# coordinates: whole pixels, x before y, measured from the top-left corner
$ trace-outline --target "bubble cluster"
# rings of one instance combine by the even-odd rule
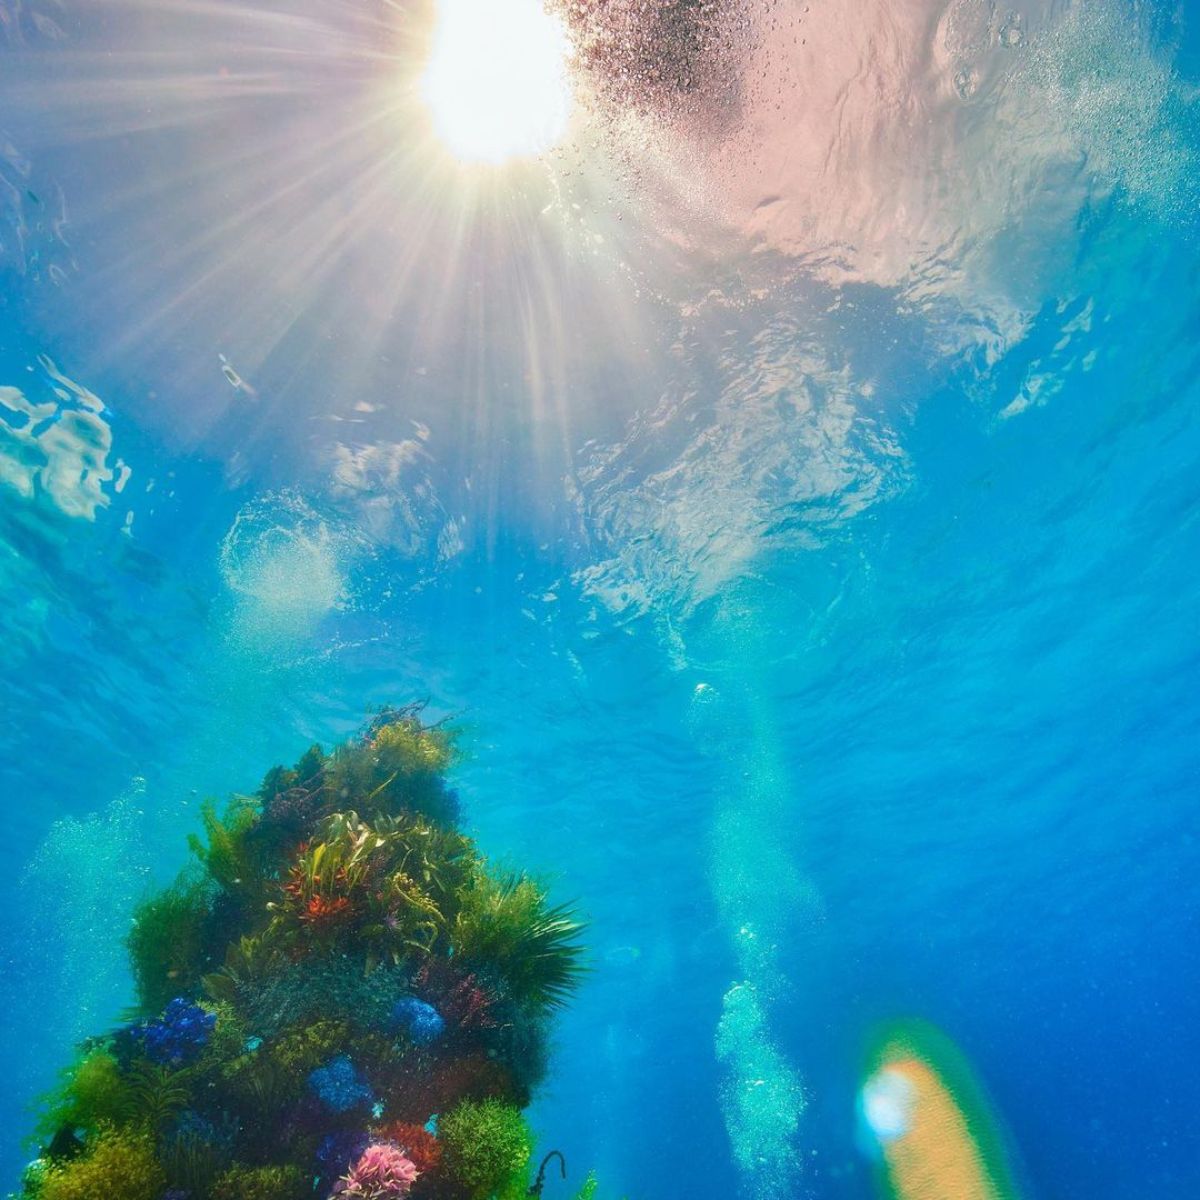
[[[236,602],[232,627],[240,640],[270,644],[307,637],[324,617],[344,606],[347,593],[347,576],[354,552],[354,539],[319,513],[297,493],[287,491],[267,494],[243,506],[222,542],[219,562],[224,583]]]
[[[632,110],[672,123],[683,117],[727,117],[736,110],[742,84],[743,53],[754,28],[748,0],[553,0],[552,8],[562,17],[569,31],[578,64],[602,103],[622,111]]]
[[[747,981],[733,985],[724,997],[715,1050],[726,1075],[722,1096],[725,1121],[735,1161],[741,1170],[747,1193],[756,1200],[779,1200],[794,1195],[795,1176],[800,1164],[794,1143],[806,1102],[800,1080],[772,1041],[758,991]]]
[[[45,1039],[55,1036],[64,1050],[112,1018],[126,1001],[129,986],[123,940],[128,928],[128,914],[149,877],[142,844],[142,780],[100,812],[83,817],[64,817],[53,824],[21,877],[19,914],[26,935],[20,940],[27,952],[13,968],[10,981],[33,980],[17,992],[25,1004],[36,996],[36,1009],[26,1016],[39,1029],[39,1053],[53,1057]],[[15,1027],[24,1014],[8,1012]]]

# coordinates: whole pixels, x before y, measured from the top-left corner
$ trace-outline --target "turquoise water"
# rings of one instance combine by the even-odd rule
[[[868,1044],[879,1023],[918,1016],[946,1030],[974,1066],[1007,1133],[1025,1197],[1184,1200],[1200,1187],[1193,1086],[1200,1053],[1197,956],[1200,613],[1200,40],[1190,4],[1036,3],[729,5],[730,25],[694,52],[718,64],[674,98],[644,80],[605,90],[606,42],[584,74],[592,95],[563,146],[533,163],[464,171],[430,140],[414,87],[431,13],[424,4],[0,0],[0,776],[5,794],[1,1176],[16,1186],[32,1104],[81,1039],[112,1024],[131,998],[121,944],[135,900],[176,871],[203,797],[249,788],[270,764],[350,735],[378,706],[421,698],[460,727],[464,756],[454,773],[469,828],[489,853],[546,873],[589,914],[592,974],[558,1025],[552,1069],[531,1113],[544,1145],[563,1149],[576,1185],[593,1165],[613,1197],[868,1197],[876,1190],[855,1107]],[[630,27],[631,53],[669,60],[681,43]]]

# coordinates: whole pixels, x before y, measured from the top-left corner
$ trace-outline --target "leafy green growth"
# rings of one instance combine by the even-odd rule
[[[289,1077],[298,1080],[346,1049],[350,1039],[349,1021],[320,1020],[291,1030],[276,1043],[269,1052],[274,1061]]]
[[[260,987],[283,967],[285,960],[279,948],[268,944],[261,935],[243,936],[228,947],[224,966],[219,971],[202,976],[203,990],[216,1002],[232,1005],[237,1001],[239,989]]]
[[[167,1184],[166,1175],[157,1158],[153,1138],[138,1132],[103,1129],[94,1138],[83,1155],[65,1162],[52,1165],[46,1173],[39,1189],[39,1200],[159,1200]]]
[[[211,886],[204,880],[184,873],[171,887],[137,905],[127,943],[140,1004],[145,1012],[158,1012],[175,996],[193,992],[199,982],[199,973],[207,963],[207,924],[211,907]]]
[[[480,873],[471,889],[464,894],[453,934],[454,955],[463,963],[493,970],[504,980],[513,998],[536,1009],[550,1010],[565,1003],[583,973],[583,947],[578,938],[583,928],[571,905],[549,905],[544,889],[528,876],[511,874],[491,875]]]
[[[212,1200],[295,1200],[311,1193],[311,1185],[299,1168],[293,1165],[250,1166],[235,1164],[215,1181],[210,1194]]]
[[[123,1077],[118,1062],[105,1047],[86,1054],[66,1074],[60,1087],[49,1099],[47,1107],[38,1124],[38,1134],[45,1138],[51,1137],[62,1128],[72,1128],[92,1133],[106,1125],[116,1125],[126,1121],[131,1105],[128,1081]]]
[[[319,745],[314,744],[305,753],[293,768],[277,766],[268,771],[257,793],[258,799],[267,805],[278,795],[297,787],[311,787],[318,784],[326,762],[326,757]]]
[[[594,1171],[588,1174],[574,1200],[594,1200],[598,1190],[598,1179]]]
[[[385,710],[373,723],[367,737],[360,743],[350,743],[336,751],[325,764],[327,794],[335,807],[342,807],[352,798],[368,817],[380,812],[408,811],[445,827],[454,824],[458,804],[442,778],[454,757],[453,737],[442,725],[425,726],[420,719],[421,705],[413,705],[401,710]]]
[[[40,1157],[27,1164],[22,1173],[21,1182],[24,1195],[32,1198],[41,1196],[44,1183],[47,1175],[52,1169],[52,1163],[46,1158]]]
[[[258,808],[254,801],[244,797],[236,797],[227,805],[223,814],[218,815],[215,803],[209,800],[203,804],[201,815],[206,841],[190,834],[188,841],[192,852],[203,865],[214,882],[230,895],[253,902],[259,899],[266,881],[263,877],[263,864],[250,836],[258,820]]]
[[[443,1162],[456,1180],[465,1187],[471,1200],[487,1200],[494,1196],[523,1195],[527,1186],[529,1162],[533,1146],[533,1136],[519,1109],[496,1099],[485,1099],[480,1101],[464,1100],[439,1120],[438,1132],[443,1148]]]
[[[141,1062],[136,1064],[126,1076],[128,1084],[128,1105],[125,1119],[154,1133],[160,1130],[175,1116],[187,1106],[189,1100],[188,1081],[190,1072],[183,1070],[173,1070],[147,1062]]]
[[[474,873],[476,858],[466,837],[409,816],[378,817],[369,823],[353,812],[331,814],[324,822],[321,839],[308,846],[291,870],[281,898],[270,905],[276,915],[265,936],[269,945],[278,939],[291,950],[302,942],[336,940],[341,946],[356,945],[364,949],[368,971],[383,960],[397,965],[412,954],[429,954],[439,942],[445,943],[449,920]]]
[[[171,1183],[176,1189],[197,1200],[210,1196],[212,1187],[218,1176],[228,1168],[230,1155],[227,1145],[210,1140],[201,1130],[177,1133],[161,1140],[159,1152],[161,1162]]]

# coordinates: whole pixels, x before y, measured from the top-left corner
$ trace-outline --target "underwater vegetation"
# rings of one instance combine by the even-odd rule
[[[924,1022],[904,1021],[882,1032],[871,1054],[866,1079],[859,1097],[860,1115],[868,1137],[877,1145],[880,1156],[879,1182],[881,1194],[891,1200],[1018,1200],[1009,1155],[987,1099],[962,1054],[944,1034]]]
[[[549,1021],[577,985],[583,967],[580,922],[570,907],[551,903],[542,884],[525,875],[493,871],[471,840],[456,829],[457,803],[444,778],[454,749],[446,729],[423,724],[418,706],[380,713],[359,736],[327,754],[314,745],[293,767],[271,769],[256,794],[203,810],[203,836],[190,839],[194,861],[172,885],[138,905],[127,943],[139,1006],[127,1025],[86,1041],[37,1124],[41,1153],[26,1171],[20,1195],[28,1200],[277,1200],[353,1197],[363,1200],[506,1200],[527,1194],[535,1170],[534,1139],[522,1112],[543,1073]]]

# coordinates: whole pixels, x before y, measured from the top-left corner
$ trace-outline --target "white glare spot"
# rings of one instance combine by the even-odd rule
[[[886,1068],[873,1075],[864,1085],[861,1095],[861,1111],[867,1125],[881,1143],[890,1142],[906,1134],[911,1127],[915,1093],[912,1083],[901,1073],[893,1069]]]
[[[422,95],[430,110],[436,132],[451,152],[461,160],[495,164],[522,157],[533,157],[553,147],[565,131],[572,103],[566,65],[570,47],[561,23],[545,11],[540,0],[439,0],[437,25],[430,59],[422,83]]]

